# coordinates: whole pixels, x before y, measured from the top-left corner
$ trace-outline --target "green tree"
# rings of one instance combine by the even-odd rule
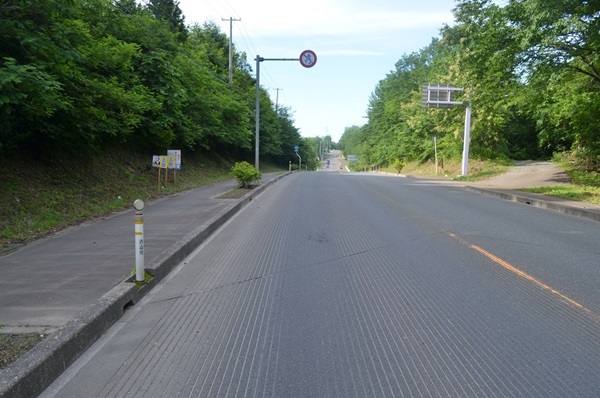
[[[399,158],[402,159],[424,161],[433,157],[434,153],[431,143],[434,135],[442,136],[451,133],[456,146],[459,140],[452,127],[461,124],[456,120],[459,110],[448,110],[424,109],[421,105],[421,91],[422,85],[430,82],[447,83],[448,66],[455,55],[437,39],[433,39],[430,45],[417,52],[403,56],[395,65],[395,70],[390,73],[378,84],[371,97],[368,110],[369,122],[363,129],[359,157],[362,167],[381,165],[387,166]],[[453,142],[449,139],[441,142]]]
[[[592,1],[560,0],[543,1],[537,0],[514,0],[509,2],[507,9],[511,25],[515,26],[515,35],[520,45],[520,51],[517,58],[517,65],[529,87],[529,111],[535,118],[539,133],[540,146],[546,151],[575,150],[587,170],[600,170],[600,135],[598,128],[597,116],[600,112],[598,96],[600,85],[600,21],[598,17],[600,10],[600,3]]]
[[[185,24],[185,19],[179,6],[179,2],[175,0],[149,0],[147,6],[154,16],[156,18],[160,20],[166,21],[171,31],[176,33],[179,41],[182,42],[187,39],[187,30]]]
[[[338,147],[343,152],[346,157],[349,155],[356,155],[358,152],[358,148],[363,140],[363,136],[361,127],[354,125],[356,126],[346,127],[338,143]]]
[[[532,70],[541,65],[565,67],[592,78],[596,83],[596,88],[600,90],[600,21],[598,17],[600,10],[600,4],[596,1],[566,0],[511,0],[507,8],[511,24],[515,26],[515,35],[521,44],[522,50],[519,61],[521,66]]]
[[[24,77],[28,84],[18,84],[12,79],[13,100],[3,110],[3,126],[13,134],[12,146],[36,154],[64,149],[78,151],[97,148],[106,143],[117,141],[128,135],[139,122],[139,111],[147,106],[145,87],[137,84],[131,70],[139,48],[133,44],[124,43],[109,35],[95,36],[97,19],[88,20],[89,8],[108,14],[114,7],[102,0],[89,0],[84,8],[80,3],[49,0],[43,1],[24,1],[14,2],[19,6],[0,20],[1,28],[0,49],[4,56],[3,75],[19,73],[29,73],[31,77]],[[45,86],[46,93],[34,101],[28,96],[36,86]],[[41,110],[38,116],[32,116],[30,110],[33,102]],[[55,104],[41,105],[42,101],[51,101]],[[15,92],[21,90],[21,96]]]
[[[457,55],[455,64],[451,71],[451,80],[467,89],[467,99],[472,105],[473,112],[472,116],[471,141],[472,154],[476,157],[492,158],[509,156],[505,135],[511,124],[512,116],[520,98],[518,91],[522,88],[514,61],[518,48],[514,34],[514,28],[509,25],[505,10],[489,0],[465,0],[458,2],[455,11],[456,24],[452,27],[446,27],[443,32],[443,42],[447,45],[454,47]],[[536,146],[535,142],[525,142],[518,140],[526,147]],[[509,133],[514,138],[519,130]]]

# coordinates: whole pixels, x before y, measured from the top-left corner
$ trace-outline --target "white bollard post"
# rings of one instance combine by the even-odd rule
[[[135,210],[135,245],[136,279],[137,282],[145,282],[144,256],[143,221],[143,213],[144,203],[141,199],[134,200],[133,206]]]

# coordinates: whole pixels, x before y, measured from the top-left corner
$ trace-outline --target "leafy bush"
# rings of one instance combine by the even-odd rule
[[[252,182],[260,180],[262,177],[262,173],[249,163],[245,161],[241,161],[243,162],[238,162],[231,168],[231,172],[238,182],[240,187],[247,188],[251,185]]]
[[[405,165],[405,163],[401,160],[397,159],[393,164],[394,169],[396,169],[397,173],[400,173],[404,167]]]

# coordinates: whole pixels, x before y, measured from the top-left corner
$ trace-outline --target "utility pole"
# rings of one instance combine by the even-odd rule
[[[229,46],[229,82],[230,86],[232,84],[233,76],[233,61],[232,40],[232,30],[233,22],[236,21],[241,21],[241,19],[236,19],[232,17],[228,19],[222,18],[222,21],[226,21],[229,20],[230,24]]]
[[[282,90],[283,92],[283,89],[278,88],[274,89],[276,90],[276,109],[275,109],[276,111],[276,115],[278,115],[278,99],[279,91]]]

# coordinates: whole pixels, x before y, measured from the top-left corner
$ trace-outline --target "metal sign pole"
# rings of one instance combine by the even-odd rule
[[[259,137],[260,133],[260,62],[267,61],[300,61],[301,65],[306,68],[311,68],[316,64],[317,58],[315,53],[311,50],[306,50],[301,53],[300,58],[264,58],[257,55],[255,59],[256,61],[256,95],[255,118],[256,123],[255,126],[255,167],[258,172],[259,168],[259,145],[260,141]]]
[[[422,106],[430,108],[451,108],[455,105],[461,105],[466,106],[464,137],[462,165],[461,176],[466,176],[468,172],[469,143],[470,139],[471,111],[471,106],[467,102],[455,101],[452,94],[457,91],[464,91],[464,88],[459,88],[451,86],[443,86],[439,84],[434,85],[430,84],[424,84],[422,87]],[[437,148],[435,148],[436,154],[436,175],[437,173]],[[436,146],[435,138],[434,140],[434,146]]]
[[[464,138],[463,150],[462,169],[462,176],[466,176],[468,173],[469,146],[470,136],[471,114],[471,108],[470,103],[466,109],[465,117]]]
[[[260,119],[260,63],[264,59],[257,55],[256,60],[256,95],[255,118],[255,167],[258,172],[259,169],[259,141]]]
[[[438,174],[438,165],[437,146],[437,136],[434,136],[433,140],[434,144],[434,155],[435,165],[435,169],[436,177]]]

